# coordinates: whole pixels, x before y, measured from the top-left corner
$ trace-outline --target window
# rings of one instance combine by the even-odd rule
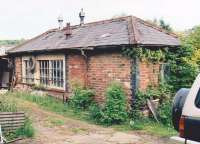
[[[39,61],[40,65],[40,84],[47,85],[48,85],[49,81],[49,61],[45,60],[41,61]]]
[[[200,88],[199,90],[196,97],[195,102],[196,107],[200,108]]]
[[[24,63],[24,71],[23,82],[28,83],[30,84],[34,82],[34,73],[35,72],[31,71],[30,64],[29,60],[25,60],[23,61]]]
[[[40,71],[40,84],[42,84],[46,86],[48,86],[62,88],[64,87],[64,72],[63,68],[64,68],[63,64],[63,60],[41,60],[39,61]]]

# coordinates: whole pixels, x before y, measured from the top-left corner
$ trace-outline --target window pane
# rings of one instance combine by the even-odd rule
[[[41,61],[40,62],[40,83],[44,84],[48,86],[59,87],[63,87],[64,84],[63,79],[64,79],[63,76],[63,61],[61,60],[55,60],[47,61],[49,60],[45,61],[43,60]]]

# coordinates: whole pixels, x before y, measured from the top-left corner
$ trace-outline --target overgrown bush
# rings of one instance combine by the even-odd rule
[[[93,104],[89,107],[89,114],[93,122],[94,121],[98,123],[104,123],[102,121],[103,111],[103,107],[98,104],[95,103]]]
[[[172,91],[171,92],[172,87],[165,83],[161,83],[157,88],[153,87],[149,87],[146,91],[137,91],[135,99],[136,99],[133,109],[130,115],[131,118],[135,121],[139,120],[144,118],[143,114],[143,110],[148,109],[147,104],[147,99],[152,99],[150,100],[159,99],[159,105],[157,110],[157,114],[160,122],[165,125],[170,126],[171,124],[171,118],[172,100],[174,95]]]
[[[101,106],[97,105],[93,105],[90,109],[91,113],[91,117],[99,123],[105,124],[107,125],[118,124],[126,121],[128,117],[127,110],[127,105],[126,96],[124,91],[122,87],[119,83],[114,82],[107,88],[106,95],[106,100],[105,105]]]
[[[141,116],[142,110],[145,110],[147,107],[147,99],[156,100],[154,99],[159,99],[159,103],[164,103],[162,102],[170,99],[171,99],[172,95],[171,88],[168,84],[164,83],[160,83],[158,87],[151,87],[151,86],[146,89],[148,90],[142,91],[137,90],[139,91],[137,91],[135,96],[135,100],[132,113],[133,118],[137,118]]]
[[[94,93],[92,90],[85,88],[81,86],[75,86],[73,89],[73,94],[70,98],[69,101],[69,105],[76,109],[85,109],[89,108],[89,106],[93,103]]]
[[[34,136],[35,132],[34,128],[33,127],[32,123],[30,119],[26,117],[26,119],[24,125],[17,129],[18,130],[13,131],[3,132],[5,137],[6,137],[7,140],[12,140],[20,137],[21,138],[29,138]]]
[[[21,137],[19,136],[26,137],[33,137],[34,135],[34,128],[33,128],[31,120],[28,118],[27,117],[23,126],[21,128],[17,129],[15,133],[16,133],[16,137]]]
[[[172,126],[172,101],[170,100],[168,100],[159,105],[157,113],[158,115],[158,117],[161,123],[167,126]]]

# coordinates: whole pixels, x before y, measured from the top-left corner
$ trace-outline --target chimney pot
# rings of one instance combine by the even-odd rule
[[[64,32],[66,36],[67,39],[72,33],[72,32],[71,28],[70,23],[67,23],[65,28],[64,29],[65,32]]]

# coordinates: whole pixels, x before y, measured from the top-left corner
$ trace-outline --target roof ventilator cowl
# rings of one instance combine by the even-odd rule
[[[79,12],[80,22],[80,26],[83,26],[84,24],[85,12],[84,12],[82,7],[80,14]]]

